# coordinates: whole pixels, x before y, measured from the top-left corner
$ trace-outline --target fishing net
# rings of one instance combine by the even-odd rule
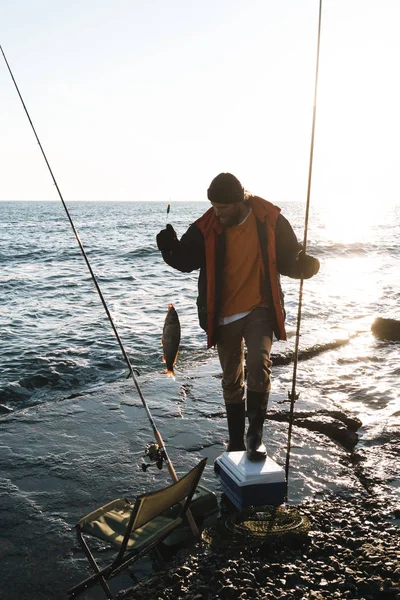
[[[306,538],[310,525],[309,520],[296,509],[271,506],[253,506],[220,519],[217,524],[205,529],[202,534],[203,541],[212,547],[220,548],[239,547],[258,547],[269,546],[286,542],[292,544],[296,537],[298,542]]]

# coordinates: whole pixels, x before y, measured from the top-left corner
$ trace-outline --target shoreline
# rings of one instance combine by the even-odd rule
[[[291,546],[274,544],[256,549],[214,549],[201,540],[190,548],[179,551],[176,556],[159,571],[130,588],[119,591],[115,600],[289,600],[293,599],[316,600],[329,599],[400,600],[400,506],[390,494],[390,476],[383,480],[369,462],[368,458],[374,448],[364,447],[359,436],[362,423],[352,412],[342,411],[332,404],[320,409],[299,400],[294,421],[298,439],[302,439],[298,456],[294,451],[294,478],[310,476],[310,464],[303,473],[304,441],[311,440],[317,452],[322,452],[326,457],[331,476],[336,479],[336,487],[309,495],[289,504],[309,519],[311,526],[309,532]],[[287,422],[287,412],[279,404],[267,414],[268,432]]]
[[[135,592],[128,571],[111,581],[115,596],[148,600],[194,600],[268,598],[335,598],[315,572],[321,559],[320,571],[332,566],[332,557],[338,561],[340,598],[370,598],[354,594],[346,567],[354,570],[359,557],[350,546],[348,556],[342,556],[347,537],[360,538],[360,545],[375,544],[376,537],[382,538],[381,558],[366,557],[367,564],[393,562],[391,570],[397,572],[399,559],[391,545],[399,547],[398,529],[388,530],[393,525],[385,521],[387,508],[399,509],[396,422],[386,425],[382,437],[366,437],[354,412],[349,413],[334,399],[304,392],[296,404],[290,475],[290,505],[309,512],[312,525],[309,544],[297,552],[289,548],[273,557],[240,551],[232,556],[198,545],[180,553],[158,574],[148,562],[133,569],[144,582]],[[5,567],[2,588],[12,600],[46,600],[60,597],[83,577],[89,567],[76,541],[73,527],[82,516],[111,499],[124,496],[132,498],[144,491],[159,488],[169,483],[167,470],[149,469],[145,474],[141,467],[143,451],[152,436],[141,402],[132,392],[132,383],[125,380],[97,387],[89,393],[75,395],[47,405],[40,405],[2,416],[2,441],[5,448],[0,461],[4,476],[2,498],[5,532],[0,553]],[[221,406],[220,371],[217,360],[207,360],[182,372],[176,381],[166,379],[163,373],[142,376],[140,381],[177,473],[182,475],[201,458],[208,457],[208,462],[201,483],[219,495],[222,488],[212,469],[213,461],[223,450],[227,434],[225,414]],[[286,374],[280,371],[265,429],[269,456],[282,465],[284,461],[287,436]],[[396,599],[398,580],[387,581],[388,591],[384,589],[387,573],[378,565],[376,588],[382,596],[371,597]],[[324,530],[331,523],[324,520],[329,510],[332,522],[339,520],[331,532]],[[371,574],[363,563],[359,579],[368,580]],[[27,566],[24,581],[18,577],[21,561]],[[378,521],[373,525],[364,524],[370,520],[371,506]],[[215,581],[214,573],[222,570],[222,581]],[[296,584],[293,573],[302,575]],[[102,589],[92,592],[102,598]],[[54,572],[59,572],[61,577],[54,581]]]

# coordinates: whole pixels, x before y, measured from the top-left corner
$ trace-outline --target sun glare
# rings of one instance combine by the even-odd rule
[[[361,243],[367,241],[371,236],[371,230],[376,224],[376,214],[366,205],[346,203],[334,204],[324,207],[325,217],[325,234],[327,238],[332,240],[336,243]]]

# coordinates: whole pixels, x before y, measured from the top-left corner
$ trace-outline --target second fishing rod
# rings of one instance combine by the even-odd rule
[[[34,134],[60,199],[64,208],[78,244],[94,284],[110,323],[132,378],[153,431],[154,436],[158,447],[158,456],[161,462],[165,461],[171,478],[174,482],[178,481],[177,475],[170,459],[162,437],[156,425],[141,389],[134,370],[106,302],[98,282],[71,216],[50,165],[32,121],[3,49],[0,44],[0,50],[21,102]],[[197,534],[198,530],[193,518],[188,513],[188,516],[193,533]]]

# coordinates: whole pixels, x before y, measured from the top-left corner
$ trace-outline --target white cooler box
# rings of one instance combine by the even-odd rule
[[[252,462],[248,460],[245,451],[225,452],[217,460],[220,470],[221,485],[225,494],[239,510],[249,506],[266,505],[280,506],[284,501],[285,491],[285,474],[283,469],[269,457],[260,462]]]

